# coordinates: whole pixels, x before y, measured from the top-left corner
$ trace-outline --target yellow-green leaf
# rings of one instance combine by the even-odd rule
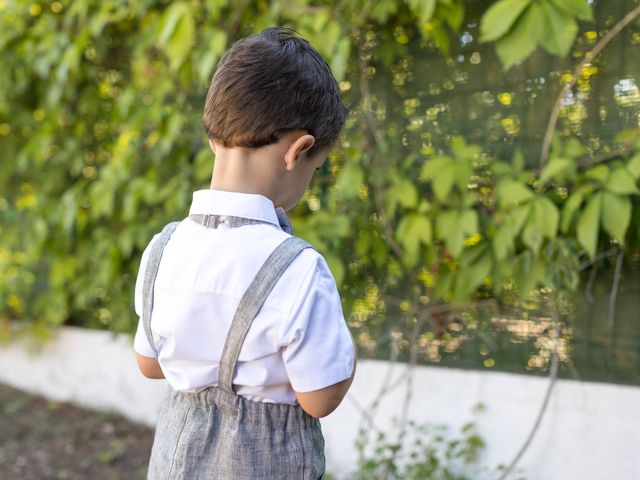
[[[485,42],[493,41],[500,38],[507,33],[527,6],[531,3],[531,0],[501,0],[494,3],[483,15],[481,19],[480,30],[480,41]]]
[[[605,184],[605,188],[612,193],[621,194],[630,194],[639,193],[635,180],[629,171],[625,167],[620,167],[613,170],[609,176]]]
[[[543,14],[541,20],[542,31],[539,40],[544,49],[551,54],[562,57],[566,56],[574,43],[578,30],[578,26],[576,21],[573,17],[558,9],[553,3],[543,2],[540,5]]]
[[[578,17],[585,20],[592,20],[593,16],[592,14],[592,10],[587,0],[547,0],[549,1],[569,15]]]
[[[562,177],[562,174],[568,171],[574,166],[574,162],[569,158],[553,157],[549,162],[544,168],[541,174],[540,178],[540,182],[544,184],[550,180],[557,180]]]
[[[577,225],[577,237],[580,244],[587,252],[590,258],[593,259],[597,250],[598,236],[599,232],[600,220],[602,205],[602,193],[600,192],[591,197],[587,203],[586,207],[579,217]]]
[[[640,177],[640,153],[638,153],[632,157],[629,161],[627,165],[627,169],[635,180],[638,180]]]
[[[405,249],[405,256],[404,261],[409,266],[415,265],[418,259],[420,244],[429,245],[432,241],[432,228],[430,220],[425,215],[411,213],[404,216],[399,223],[396,233],[397,239]]]
[[[518,20],[512,31],[496,42],[496,51],[500,59],[504,69],[507,70],[516,63],[528,57],[534,51],[537,46],[537,39],[540,35],[542,16],[540,10],[540,6],[536,3],[532,3]]]
[[[625,236],[631,220],[632,209],[631,200],[627,197],[614,194],[604,191],[602,199],[602,226],[610,235],[622,245],[625,243]]]
[[[515,180],[507,179],[498,184],[496,191],[499,203],[504,207],[505,206],[514,205],[531,199],[534,195],[533,191],[524,184]]]

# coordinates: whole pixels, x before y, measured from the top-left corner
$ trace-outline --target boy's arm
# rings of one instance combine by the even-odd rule
[[[344,398],[353,380],[355,374],[357,357],[355,342],[344,318],[339,295],[335,281],[324,258],[318,256],[302,284],[291,312],[291,321],[285,324],[282,336],[283,358],[292,388],[300,406],[310,415],[317,418],[327,416],[337,408]]]
[[[350,377],[335,384],[318,390],[307,392],[298,392],[294,390],[295,395],[301,407],[310,415],[317,418],[325,417],[334,411],[342,401],[351,385],[355,375],[357,360],[357,349],[353,335],[349,332],[353,346],[354,355],[353,358],[353,369]]]
[[[153,379],[164,379],[165,377],[159,364],[156,358],[148,357],[141,355],[136,352],[136,358],[138,367],[141,372],[145,377]]]
[[[352,373],[350,377],[338,383],[325,388],[309,392],[298,392],[294,391],[296,397],[303,410],[313,417],[319,418],[327,416],[337,408],[344,398],[351,385],[355,374],[357,359],[357,353],[354,342],[354,364]]]
[[[156,234],[145,249],[142,255],[138,275],[136,279],[134,299],[135,311],[139,318],[138,327],[135,335],[133,348],[136,354],[137,365],[140,371],[145,377],[153,379],[160,379],[165,378],[157,359],[153,355],[155,354],[149,343],[144,330],[142,317],[143,315],[143,286],[147,263],[151,248],[159,235]],[[138,352],[147,353],[147,355],[143,355]]]

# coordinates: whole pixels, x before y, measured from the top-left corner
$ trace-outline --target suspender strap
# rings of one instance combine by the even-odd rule
[[[222,353],[218,381],[218,387],[230,393],[234,393],[233,388],[233,378],[240,351],[253,320],[260,310],[266,299],[278,280],[295,257],[305,248],[313,248],[310,244],[296,237],[289,237],[280,244],[270,255],[260,269],[240,301],[229,330]]]
[[[179,222],[173,222],[166,225],[155,242],[152,245],[145,271],[143,286],[143,324],[147,338],[152,349],[156,351],[151,328],[151,317],[153,306],[153,293],[155,281],[159,267],[164,248]]]

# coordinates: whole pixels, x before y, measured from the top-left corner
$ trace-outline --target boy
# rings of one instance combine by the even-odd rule
[[[317,418],[330,414],[344,398],[355,373],[355,348],[344,319],[335,282],[322,255],[293,237],[285,212],[295,206],[307,188],[315,170],[321,167],[342,129],[347,113],[328,65],[308,42],[289,30],[273,28],[235,43],[220,61],[206,97],[203,122],[215,160],[210,189],[195,191],[188,218],[156,235],[143,254],[136,287],[136,311],[141,317],[134,342],[139,369],[148,378],[166,378],[170,388],[160,411],[149,468],[149,478],[320,478],[324,471],[324,443]],[[278,259],[282,259],[279,273],[274,273]]]

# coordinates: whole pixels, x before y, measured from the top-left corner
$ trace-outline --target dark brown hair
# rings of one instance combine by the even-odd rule
[[[277,142],[281,133],[298,129],[304,130],[315,137],[315,145],[308,151],[309,155],[333,145],[344,125],[347,111],[341,100],[338,86],[327,63],[310,43],[292,30],[283,28],[269,28],[261,33],[238,41],[223,56],[212,79],[208,92],[204,109],[203,124],[209,138],[228,148],[237,146],[256,148]]]

